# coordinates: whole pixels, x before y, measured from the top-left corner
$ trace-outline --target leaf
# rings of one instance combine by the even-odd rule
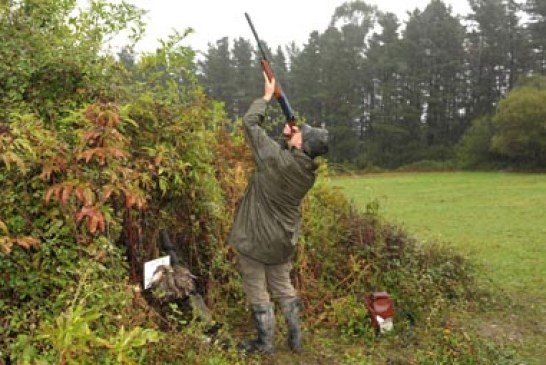
[[[146,208],[146,199],[142,197],[139,197],[136,202],[137,207],[142,210],[145,206]]]
[[[95,207],[85,206],[83,207],[82,207],[80,211],[76,213],[75,217],[77,223],[81,221],[84,217],[90,215],[94,208]]]
[[[107,153],[106,149],[101,147],[97,147],[97,148],[88,149],[88,150],[82,152],[78,155],[77,160],[83,160],[87,163],[95,156],[99,161],[102,165],[104,162],[106,153]]]
[[[84,214],[81,210],[75,214],[75,218],[77,224],[78,223],[83,219],[84,215]]]
[[[4,222],[0,220],[0,230],[1,230],[7,235],[9,235],[9,231],[7,226]]]
[[[75,188],[75,194],[78,200],[85,204],[85,200],[84,189],[80,186],[79,186]]]
[[[20,237],[15,239],[15,243],[22,247],[23,247],[26,249],[28,249],[33,246],[38,246],[39,242],[38,240],[30,236],[26,236],[24,237]]]
[[[83,198],[84,196],[83,202],[85,206],[89,206],[93,204],[93,194],[90,188],[85,188],[83,192]]]
[[[160,165],[163,158],[163,156],[159,155],[157,155],[154,160],[154,164],[155,166],[159,166]]]
[[[94,149],[90,149],[83,152],[78,155],[77,160],[85,160],[86,163],[88,163],[92,157],[94,153]]]
[[[51,166],[47,166],[46,168],[45,166],[40,176],[41,178],[45,180],[49,180],[53,171],[53,167]]]
[[[96,215],[91,215],[88,220],[87,225],[88,229],[90,233],[95,233],[97,229],[97,226],[99,222],[99,220]]]
[[[112,127],[116,127],[119,123],[120,119],[118,114],[114,112],[109,115],[109,126]]]
[[[57,184],[51,187],[47,190],[45,195],[44,198],[45,203],[48,204],[52,196],[55,196],[58,202],[60,199],[60,192],[62,188],[62,186]]]
[[[62,193],[62,198],[61,200],[63,204],[67,204],[68,201],[71,193],[73,189],[73,186],[71,185],[66,185],[63,190]]]
[[[125,190],[125,205],[127,209],[131,208],[134,204],[134,196],[127,190]]]
[[[169,187],[168,181],[166,177],[160,176],[159,179],[159,188],[163,196],[166,193]]]
[[[109,199],[114,189],[114,186],[112,185],[107,185],[103,187],[101,194],[102,195],[101,199],[103,202]]]
[[[45,196],[44,197],[44,201],[46,205],[48,205],[51,197],[54,191],[54,188],[49,188],[46,192]]]
[[[101,232],[104,232],[106,227],[105,223],[105,219],[101,212],[99,211],[97,207],[89,206],[83,207],[79,212],[78,211],[75,215],[76,222],[79,223],[83,218],[87,218],[86,224],[88,229],[90,233],[94,233],[97,231],[97,227]]]
[[[34,155],[34,151],[30,144],[28,140],[21,139],[17,139],[12,143],[14,143],[14,147],[15,146],[22,150],[25,150],[31,153],[31,155]]]
[[[58,185],[57,187],[56,185],[55,192],[55,197],[58,202],[60,202],[61,201],[62,187],[63,189],[62,185]]]
[[[6,255],[8,255],[11,253],[11,249],[13,245],[13,241],[8,237],[0,237],[0,246]]]
[[[117,148],[110,148],[109,150],[110,154],[116,157],[121,158],[125,157],[125,152]]]
[[[7,169],[9,171],[11,167],[11,163],[15,163],[16,166],[22,171],[26,171],[26,166],[22,158],[20,157],[16,154],[10,151],[9,151],[4,154],[3,159]]]
[[[98,216],[98,230],[101,232],[105,232],[106,230],[106,222],[104,216],[99,211]]]
[[[124,123],[130,124],[131,125],[136,128],[140,127],[139,126],[138,123],[134,120],[127,117],[124,117]]]
[[[95,131],[89,131],[85,133],[83,137],[84,140],[89,141],[95,140],[98,137],[100,137],[100,133]]]

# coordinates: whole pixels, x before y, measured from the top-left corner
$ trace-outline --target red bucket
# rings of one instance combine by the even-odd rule
[[[387,292],[373,292],[366,299],[366,305],[371,318],[372,326],[378,331],[382,333],[392,330],[393,326],[394,308],[392,300]]]

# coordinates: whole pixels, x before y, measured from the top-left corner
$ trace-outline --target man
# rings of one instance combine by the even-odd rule
[[[250,304],[258,335],[256,339],[242,342],[239,347],[243,351],[269,353],[273,351],[273,344],[275,321],[272,299],[276,300],[280,305],[288,326],[288,345],[294,352],[302,349],[299,319],[299,300],[290,278],[291,262],[298,239],[300,223],[300,204],[305,195],[315,182],[317,165],[313,159],[328,152],[328,132],[324,129],[314,128],[306,124],[299,127],[286,124],[283,131],[286,142],[286,148],[281,147],[275,140],[269,137],[260,125],[264,120],[266,106],[273,96],[276,80],[269,81],[265,75],[264,97],[254,100],[243,119],[246,136],[256,163],[256,169],[247,187],[236,213],[234,222],[228,240],[238,255],[238,264],[246,297]]]

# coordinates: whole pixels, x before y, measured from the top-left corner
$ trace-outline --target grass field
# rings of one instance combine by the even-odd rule
[[[378,201],[380,214],[389,220],[398,223],[424,241],[438,241],[455,247],[472,260],[480,264],[483,276],[488,278],[526,311],[525,317],[516,315],[511,323],[507,318],[498,318],[499,327],[505,325],[505,331],[516,331],[515,339],[522,341],[523,349],[539,363],[546,364],[546,347],[544,339],[546,335],[546,203],[546,174],[485,173],[479,172],[456,172],[452,173],[394,173],[339,177],[332,178],[332,184],[340,188],[359,206],[363,208],[371,201]],[[509,316],[509,313],[496,313],[497,316]],[[530,342],[540,341],[537,345]]]

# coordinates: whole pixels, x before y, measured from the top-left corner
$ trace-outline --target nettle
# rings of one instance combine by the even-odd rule
[[[44,198],[46,205],[55,200],[74,220],[75,228],[82,243],[88,243],[96,233],[107,233],[107,225],[115,224],[117,216],[113,215],[116,207],[122,206],[126,209],[136,208],[143,209],[146,204],[145,192],[140,188],[140,182],[146,178],[130,166],[129,140],[120,129],[120,117],[118,107],[112,103],[97,103],[88,106],[83,114],[76,114],[66,122],[66,127],[71,127],[77,143],[72,151],[63,150],[44,164],[41,176],[52,184],[46,191]]]

